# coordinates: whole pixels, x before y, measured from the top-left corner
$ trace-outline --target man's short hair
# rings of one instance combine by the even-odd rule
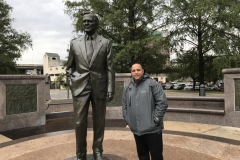
[[[140,63],[136,62],[137,63],[133,63],[131,66],[130,71],[131,73],[132,66],[136,64],[140,65],[144,72],[145,74],[146,72],[145,68],[144,70],[143,67]]]
[[[134,63],[131,65],[130,72],[132,68],[132,66],[137,64],[141,66],[142,70],[143,69],[142,65],[139,63]]]
[[[90,11],[86,12],[83,14],[83,18],[85,15],[92,15],[93,17],[93,19],[98,25],[99,21],[97,15]]]

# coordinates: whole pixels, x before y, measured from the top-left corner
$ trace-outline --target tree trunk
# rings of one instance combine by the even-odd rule
[[[199,61],[199,79],[200,85],[203,84],[204,84],[204,60],[203,56],[202,43],[202,32],[201,19],[201,15],[199,15],[198,24],[198,48],[197,46],[198,50],[197,53],[198,51]]]

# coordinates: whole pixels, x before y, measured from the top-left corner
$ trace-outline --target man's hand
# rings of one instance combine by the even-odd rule
[[[155,117],[154,116],[154,121],[156,126],[159,126],[160,124],[160,122],[159,118]]]
[[[107,92],[107,96],[106,99],[108,102],[112,100],[114,97],[114,93],[111,92]]]

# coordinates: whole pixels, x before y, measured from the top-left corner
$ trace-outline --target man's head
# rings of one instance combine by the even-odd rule
[[[86,33],[86,34],[91,35],[93,35],[96,31],[98,27],[98,18],[95,14],[89,13],[85,13],[87,14],[84,14],[83,18],[83,22],[84,30]]]
[[[136,63],[132,65],[131,70],[131,74],[135,82],[137,82],[142,78],[144,74],[144,70],[141,65],[142,64]]]

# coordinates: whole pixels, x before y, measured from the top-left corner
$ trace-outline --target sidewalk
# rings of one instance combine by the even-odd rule
[[[194,123],[190,123],[171,121],[165,121],[164,124],[165,125],[165,129],[163,130],[170,131],[175,131],[182,132],[193,133],[202,135],[206,135],[223,138],[239,141],[239,145],[240,145],[240,128],[224,126],[214,125],[206,124]]]
[[[163,133],[163,141],[164,147],[163,154],[165,160],[190,160],[194,159],[201,160],[238,160],[240,156],[240,128],[212,125],[206,124],[188,123],[169,121],[165,121],[165,129]],[[7,142],[9,138],[0,135],[0,160],[26,160],[30,159],[43,160],[67,160],[74,159],[75,153],[75,135],[74,130],[69,130],[65,131],[60,131],[28,137]],[[105,135],[103,145],[104,151],[103,156],[111,160],[138,160],[134,138],[129,128],[114,128],[108,127],[105,131]],[[92,128],[89,128],[87,138],[87,147],[88,155],[91,156],[92,152],[92,145],[93,133]]]
[[[2,135],[0,135],[0,144],[6,142],[11,141],[11,139]]]
[[[198,91],[192,91],[176,90],[164,90],[165,93],[167,97],[176,96],[181,96],[179,97],[186,96],[195,97],[199,97],[199,95]],[[70,98],[72,98],[71,91],[65,90],[55,89],[51,89],[50,92],[51,99],[65,99],[69,97]],[[212,91],[206,91],[206,96],[204,97],[224,97],[224,92]]]
[[[201,135],[205,135],[223,138],[231,140],[234,140],[239,141],[239,146],[240,144],[240,128],[231,127],[225,126],[212,125],[208,124],[192,123],[188,123],[173,121],[165,121],[164,124],[165,129],[164,130],[165,132],[170,131],[174,131],[184,133],[192,133]],[[2,135],[0,135],[0,143],[11,141],[11,139]]]

